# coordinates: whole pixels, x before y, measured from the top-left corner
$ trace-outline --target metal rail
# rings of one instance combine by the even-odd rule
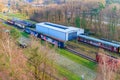
[[[65,49],[73,53],[74,54],[75,54],[84,58],[90,61],[97,63],[95,59],[92,59],[92,58],[82,54],[79,52],[75,51],[75,50],[70,48],[67,46],[66,45]]]

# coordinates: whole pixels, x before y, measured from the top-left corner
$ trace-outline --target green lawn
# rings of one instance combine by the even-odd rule
[[[29,38],[29,34],[24,32],[21,32],[21,35],[24,37]]]
[[[78,76],[69,71],[65,69],[60,66],[56,66],[57,71],[58,69],[59,74],[66,78],[68,79],[66,80],[80,80],[82,79]]]
[[[93,70],[97,69],[96,68],[96,63],[90,61],[76,55],[70,52],[63,49],[57,49],[58,53],[72,60],[72,61],[76,61],[75,62],[83,65]]]

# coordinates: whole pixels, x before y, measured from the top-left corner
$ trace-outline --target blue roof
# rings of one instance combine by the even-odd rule
[[[116,47],[120,47],[120,45],[118,44],[114,44],[116,43],[109,42],[95,38],[84,35],[80,35],[78,36],[86,39],[95,41],[103,43],[107,45],[115,46]]]

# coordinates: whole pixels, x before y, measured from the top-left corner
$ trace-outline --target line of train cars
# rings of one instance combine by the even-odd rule
[[[64,48],[65,47],[65,43],[68,41],[76,39],[80,42],[83,42],[94,46],[108,50],[113,52],[120,53],[120,44],[119,44],[112,42],[100,39],[94,38],[89,36],[83,35],[84,33],[84,29],[72,27],[69,26],[69,27],[61,25],[48,22],[43,22],[35,24],[35,27],[36,28],[32,28],[30,27],[34,25],[34,24],[31,23],[24,20],[15,20],[17,19],[9,20],[11,19],[7,20],[7,22],[13,25],[15,25],[19,27],[24,29],[24,31],[30,34],[32,34],[37,37],[49,42],[56,45],[61,48]]]
[[[7,23],[12,24],[10,25],[14,25],[22,29],[24,29],[26,27],[35,28],[35,24],[25,20],[22,20],[15,18],[11,19],[7,19]]]
[[[78,41],[86,43],[94,46],[108,50],[113,52],[120,53],[120,44],[115,43],[107,41],[100,39],[95,38],[84,35],[79,35],[78,37]]]

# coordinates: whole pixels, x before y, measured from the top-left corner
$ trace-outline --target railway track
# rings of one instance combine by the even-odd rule
[[[75,49],[70,48],[67,46],[66,45],[65,49],[70,52],[71,52],[76,55],[80,56],[90,61],[97,63],[95,59],[92,59],[92,58],[82,54],[81,53],[74,50]]]
[[[76,55],[80,56],[90,61],[97,63],[95,59],[92,58],[82,54],[81,53],[74,50],[75,49],[69,48],[67,45],[65,48],[66,50],[71,52]],[[1,21],[3,22],[7,21],[5,20],[0,18]],[[20,28],[19,30],[21,31]]]

